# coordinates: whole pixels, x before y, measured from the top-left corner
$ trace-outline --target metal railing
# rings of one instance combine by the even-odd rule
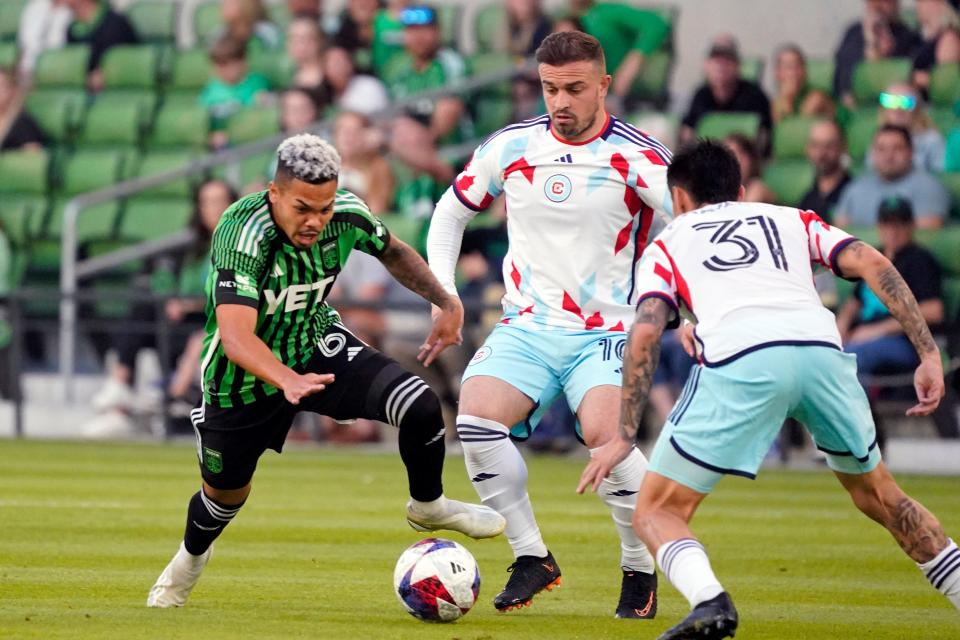
[[[76,367],[77,297],[79,280],[116,267],[126,262],[145,257],[145,251],[166,251],[190,243],[190,238],[178,235],[164,239],[147,242],[122,249],[94,258],[78,261],[78,219],[83,211],[95,205],[125,197],[221,166],[235,167],[243,159],[275,148],[290,134],[278,134],[271,137],[219,152],[189,163],[183,167],[150,176],[131,179],[104,189],[78,196],[67,202],[64,211],[61,251],[59,326],[59,367],[65,402],[72,402],[74,398],[73,375]],[[534,63],[529,60],[520,65],[478,75],[443,88],[419,93],[393,103],[385,110],[373,116],[373,121],[383,121],[403,112],[406,108],[425,99],[434,99],[454,94],[469,94],[489,86],[511,80],[534,69]],[[453,158],[468,154],[476,147],[477,140],[440,150],[444,157]],[[320,120],[307,129],[313,132],[321,132],[330,126],[329,120]]]

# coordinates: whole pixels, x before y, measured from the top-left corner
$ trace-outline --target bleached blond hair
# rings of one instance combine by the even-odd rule
[[[278,164],[277,175],[285,175],[298,180],[312,184],[321,184],[338,178],[341,166],[341,159],[339,154],[331,144],[322,138],[312,134],[305,133],[293,136],[283,141],[277,149]]]

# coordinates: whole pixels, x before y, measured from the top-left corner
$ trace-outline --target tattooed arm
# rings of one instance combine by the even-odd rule
[[[837,265],[844,276],[862,278],[899,323],[920,357],[921,363],[915,374],[915,386],[919,403],[908,411],[907,415],[928,415],[936,409],[944,392],[943,374],[939,349],[933,338],[916,299],[900,274],[888,259],[875,249],[858,240],[851,243],[842,249],[836,259]]]
[[[447,346],[462,344],[461,330],[464,318],[463,307],[458,297],[447,293],[422,257],[408,245],[391,235],[387,248],[378,258],[396,280],[434,305],[433,318],[433,326],[430,334],[420,348],[418,359],[428,367]]]
[[[613,468],[627,457],[635,446],[637,433],[649,393],[653,375],[659,359],[661,336],[669,321],[671,309],[663,299],[652,297],[644,300],[640,303],[628,337],[623,362],[623,376],[620,419],[618,435],[594,452],[581,477],[577,492],[582,493],[589,485],[595,491]]]

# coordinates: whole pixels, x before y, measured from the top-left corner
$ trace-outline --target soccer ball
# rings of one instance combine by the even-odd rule
[[[474,604],[479,594],[480,586],[480,575],[474,558],[468,550],[456,542],[440,538],[426,538],[408,547],[399,558],[394,573],[394,589],[401,603],[410,614],[421,620],[433,622],[452,622],[467,613]]]

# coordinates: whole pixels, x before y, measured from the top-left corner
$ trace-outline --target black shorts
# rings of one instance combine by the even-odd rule
[[[260,456],[269,448],[280,453],[295,415],[301,411],[309,411],[341,420],[361,418],[393,422],[387,415],[387,399],[393,389],[414,376],[393,360],[362,342],[341,325],[337,324],[328,329],[323,338],[327,349],[318,348],[305,366],[296,368],[299,373],[333,373],[336,381],[320,392],[306,397],[296,406],[288,402],[281,391],[247,405],[225,408],[202,404],[191,415],[197,440],[197,450],[204,482],[217,489],[226,490],[242,488],[250,482]],[[331,336],[338,333],[343,339]]]

